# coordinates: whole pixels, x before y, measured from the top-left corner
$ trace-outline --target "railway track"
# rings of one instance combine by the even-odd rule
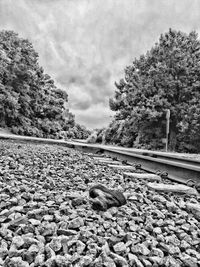
[[[0,151],[1,155],[0,178],[1,187],[0,194],[1,199],[0,208],[0,266],[27,266],[103,266],[103,262],[110,266],[121,266],[126,267],[133,266],[148,267],[157,266],[198,267],[200,263],[200,231],[199,225],[200,215],[199,194],[194,188],[169,180],[164,172],[159,172],[151,167],[153,171],[149,171],[141,161],[141,153],[137,161],[126,151],[117,151],[113,148],[74,142],[69,142],[31,138],[24,138],[18,139],[13,137],[1,142]],[[88,193],[94,183],[103,185],[111,191],[121,190],[126,199],[126,203],[119,207],[114,207],[102,212],[93,210],[89,198]],[[63,265],[67,262],[72,265]],[[173,194],[176,192],[185,194]],[[32,253],[33,247],[36,252]],[[148,155],[149,158],[156,158]]]
[[[160,173],[162,176],[180,183],[194,185],[198,185],[200,182],[200,161],[198,160],[187,158],[182,158],[178,156],[170,154],[158,152],[131,151],[131,149],[126,149],[101,145],[95,145],[87,144],[79,142],[67,142],[68,145],[72,147],[83,151],[87,151],[96,153],[103,154],[112,158],[120,160],[131,166],[136,166],[139,170],[139,168],[144,171],[152,173]]]
[[[17,140],[34,142],[38,143],[57,144],[63,146],[74,148],[81,151],[101,154],[122,161],[127,164],[125,165],[136,166],[142,170],[147,172],[154,173],[160,173],[164,178],[164,176],[171,180],[181,183],[185,184],[189,184],[193,186],[200,184],[200,160],[193,159],[189,158],[185,158],[175,155],[167,153],[157,152],[153,151],[135,150],[104,145],[94,144],[88,144],[83,141],[68,141],[49,139],[30,137],[19,136],[11,135],[5,135],[1,134],[0,139]]]

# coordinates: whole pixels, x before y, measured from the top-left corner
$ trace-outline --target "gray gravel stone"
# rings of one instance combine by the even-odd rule
[[[200,257],[198,250],[200,242],[199,220],[195,215],[198,211],[198,198],[194,196],[182,196],[164,192],[160,193],[149,190],[142,180],[124,181],[122,171],[108,168],[81,153],[67,148],[48,145],[20,144],[20,149],[17,144],[6,141],[0,141],[3,148],[0,152],[0,172],[4,172],[0,177],[0,201],[0,258],[7,261],[8,266],[15,266],[9,258],[14,258],[16,266],[48,266],[52,267],[59,266],[74,266],[79,267],[88,264],[97,266],[131,266],[131,261],[134,266],[143,266],[147,267],[154,266],[180,266],[186,263],[189,266],[197,266]],[[95,184],[99,183],[113,189],[121,189],[130,200],[122,207],[112,207],[105,212],[92,210],[87,200],[88,190],[93,184],[89,182],[85,185],[85,178],[92,180]],[[18,163],[17,153],[20,157]]]
[[[11,267],[9,266],[18,267],[29,267],[29,263],[24,261],[23,261],[21,257],[13,257],[9,259],[7,259],[5,260],[4,265],[6,267]]]
[[[144,267],[144,266],[140,260],[139,260],[137,256],[131,253],[129,253],[128,256],[129,262],[131,265],[132,266],[140,267]]]
[[[120,242],[116,244],[113,246],[113,248],[115,252],[115,253],[120,254],[121,254],[125,253],[127,249],[126,245],[122,242]]]
[[[61,238],[57,237],[53,237],[50,243],[49,244],[50,248],[55,252],[58,252],[61,248],[62,246],[61,242]]]
[[[78,229],[85,224],[84,223],[84,222],[82,218],[78,217],[70,221],[69,222],[68,228],[71,229]]]

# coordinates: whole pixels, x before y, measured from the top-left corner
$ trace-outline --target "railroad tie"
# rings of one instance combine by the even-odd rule
[[[107,160],[106,158],[106,160],[102,159],[103,160],[99,160],[100,163],[114,165],[119,165],[122,163],[120,162],[111,160]]]
[[[146,180],[157,181],[161,181],[161,177],[159,175],[146,173],[137,173],[129,172],[124,172],[123,174],[125,179],[126,178],[141,179]]]
[[[194,188],[185,185],[179,184],[174,184],[152,183],[148,183],[147,186],[151,189],[158,191],[172,192],[177,193],[188,194],[199,195],[198,191]]]
[[[121,169],[124,170],[122,169],[131,170],[135,170],[135,167],[128,165],[118,165],[108,164],[108,168],[109,167],[117,169]]]
[[[96,160],[101,160],[108,161],[109,160],[110,161],[112,159],[103,157],[96,156],[92,157]]]

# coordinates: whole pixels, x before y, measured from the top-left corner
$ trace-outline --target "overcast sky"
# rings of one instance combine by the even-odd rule
[[[188,33],[192,30],[200,31],[200,0],[0,0],[0,29],[6,29],[13,30],[19,33],[21,37],[28,38],[33,44],[40,57],[40,64],[44,67],[45,71],[53,77],[58,86],[66,90],[69,96],[69,104],[70,110],[76,115],[76,121],[90,128],[106,126],[110,120],[110,116],[114,114],[109,109],[108,101],[110,97],[114,95],[114,82],[123,77],[123,70],[126,65],[130,65],[133,60],[151,48],[158,39],[161,33],[167,32],[170,27],[174,29],[183,31]]]

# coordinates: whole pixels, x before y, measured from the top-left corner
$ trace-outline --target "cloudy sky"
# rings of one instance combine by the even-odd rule
[[[137,57],[151,48],[158,39],[160,34],[171,28],[188,32],[195,30],[200,34],[200,0],[0,0],[0,29],[6,29],[13,30],[19,33],[21,37],[28,38],[33,44],[40,57],[40,64],[44,67],[45,71],[53,77],[57,85],[66,90],[69,96],[69,104],[70,110],[76,115],[76,121],[90,128],[106,126],[110,120],[113,114],[109,109],[108,101],[115,91],[114,82],[123,77],[123,70],[125,66],[130,64]]]

